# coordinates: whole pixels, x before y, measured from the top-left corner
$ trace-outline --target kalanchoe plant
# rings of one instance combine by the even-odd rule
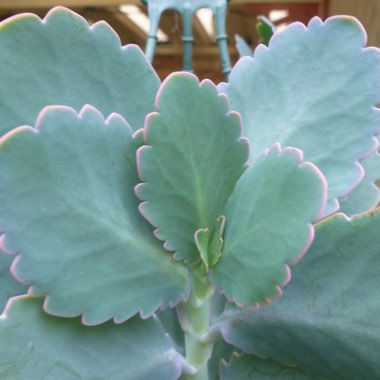
[[[136,46],[121,47],[119,39],[105,22],[88,26],[83,18],[64,8],[55,8],[43,20],[27,13],[2,22],[0,29],[0,190],[0,229],[3,233],[0,260],[0,307],[5,309],[0,320],[0,378],[5,379],[270,379],[371,379],[380,378],[380,297],[377,291],[380,279],[380,209],[374,209],[380,195],[374,184],[380,173],[376,136],[380,131],[380,115],[375,105],[380,99],[380,54],[377,48],[365,48],[365,34],[356,19],[338,16],[323,22],[316,18],[306,27],[298,22],[273,35],[267,47],[260,45],[252,56],[238,61],[228,83],[215,86],[209,79],[201,82],[191,73],[173,73],[162,84],[142,53]],[[350,218],[338,212],[341,199],[349,215],[373,209]],[[363,166],[370,174],[358,185],[364,175]]]

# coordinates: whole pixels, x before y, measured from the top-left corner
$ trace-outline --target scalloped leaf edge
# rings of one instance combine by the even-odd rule
[[[231,297],[229,296],[211,280],[212,274],[209,274],[210,283],[213,289],[222,295],[226,297],[228,301],[234,304],[240,308],[244,308],[248,307],[255,311],[256,311],[263,305],[270,305],[275,300],[279,298],[283,295],[283,289],[291,280],[291,267],[297,264],[305,255],[311,246],[315,236],[314,224],[318,223],[320,216],[324,210],[327,202],[328,184],[323,174],[316,165],[308,161],[304,161],[303,151],[300,149],[292,147],[288,147],[282,148],[280,143],[275,143],[270,147],[265,149],[258,158],[267,156],[272,149],[277,151],[277,154],[280,155],[284,152],[291,152],[297,159],[299,167],[307,166],[312,170],[321,181],[322,185],[322,195],[321,204],[318,213],[311,223],[308,223],[308,237],[304,246],[291,262],[287,263],[284,263],[285,277],[283,283],[273,285],[277,292],[274,296],[266,298],[264,303],[256,302],[252,305],[249,305],[243,302],[238,302],[235,297]],[[252,166],[256,164],[253,162]]]
[[[301,28],[304,32],[308,32],[312,28],[325,25],[336,20],[341,21],[349,22],[355,25],[361,33],[361,40],[362,50],[369,51],[377,50],[380,54],[380,50],[378,47],[370,46],[366,46],[368,41],[368,35],[363,25],[356,17],[348,15],[333,15],[324,20],[317,16],[312,17],[306,25],[299,21],[293,22],[289,27],[296,28]],[[374,134],[372,138],[374,142],[372,148],[363,155],[356,158],[352,164],[356,171],[356,181],[341,194],[331,199],[332,207],[328,214],[322,214],[319,221],[330,216],[339,210],[340,206],[339,199],[346,197],[360,184],[365,175],[365,171],[360,162],[361,161],[373,153],[376,148],[378,147],[379,143],[376,137],[380,132],[380,123],[378,129]],[[270,49],[272,45],[277,44],[277,39],[286,30],[280,30],[276,29],[269,41],[269,45],[259,44],[253,52],[253,56],[245,56],[239,59],[239,60],[231,72],[228,82],[220,82],[217,87],[219,92],[226,93],[230,83],[231,79],[238,70],[234,70],[244,62],[252,62],[264,51]],[[372,107],[380,116],[380,108],[376,107],[376,105],[380,100],[380,91],[379,93],[377,103],[375,102]]]
[[[168,251],[173,253],[173,257],[175,260],[179,260],[176,249],[170,245],[170,242],[160,234],[160,227],[154,223],[145,210],[146,205],[149,201],[143,199],[139,194],[142,187],[147,183],[143,178],[141,171],[141,155],[144,150],[151,149],[151,145],[148,144],[148,139],[150,120],[153,117],[159,115],[161,93],[164,91],[169,81],[178,76],[190,77],[197,83],[199,87],[206,86],[211,86],[218,97],[224,99],[227,111],[225,115],[227,117],[231,115],[238,118],[240,131],[238,141],[239,141],[246,145],[247,155],[247,159],[248,161],[250,147],[249,140],[242,135],[243,128],[242,121],[240,114],[236,111],[231,110],[230,103],[227,95],[218,91],[218,88],[211,80],[207,79],[200,81],[197,76],[189,72],[173,72],[162,83],[156,96],[155,105],[157,111],[149,113],[146,117],[143,132],[145,145],[138,148],[136,154],[137,173],[141,182],[135,186],[135,196],[142,201],[139,205],[139,210],[141,214],[154,228],[153,235],[159,240],[163,242],[163,247]],[[203,229],[205,228],[200,228],[193,233],[196,234],[199,229]],[[247,163],[244,165],[245,169],[248,165]]]
[[[111,320],[116,324],[120,324],[138,314],[141,319],[148,319],[158,310],[164,310],[168,308],[173,308],[181,302],[189,300],[190,295],[191,285],[189,281],[187,288],[186,294],[173,302],[164,303],[160,300],[147,314],[139,308],[120,319],[115,316],[111,316],[94,323],[88,321],[86,313],[80,312],[68,315],[51,311],[49,305],[51,295],[47,294],[43,295],[34,293],[34,285],[26,281],[18,275],[16,269],[18,261],[22,258],[22,253],[12,253],[7,247],[7,234],[3,233],[0,238],[1,248],[9,255],[15,256],[10,267],[11,275],[18,281],[23,284],[28,286],[27,295],[44,298],[43,309],[47,314],[58,317],[67,318],[72,318],[81,317],[81,323],[86,326],[93,326],[101,324]],[[106,117],[96,108],[86,103],[79,112],[70,106],[58,105],[50,105],[43,108],[40,112],[35,123],[34,127],[27,125],[17,127],[0,137],[0,146],[14,135],[22,131],[27,130],[39,135],[41,122],[46,113],[53,111],[67,111],[73,114],[76,118],[82,119],[85,113],[90,112],[97,115],[104,123],[104,128],[109,128],[109,124],[115,119],[121,120],[130,133],[132,139],[142,142],[142,128],[134,132],[128,122],[119,114],[114,112]],[[13,296],[8,302],[13,298]],[[5,311],[7,306],[6,304]]]

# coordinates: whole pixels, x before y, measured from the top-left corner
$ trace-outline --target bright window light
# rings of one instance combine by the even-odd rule
[[[280,20],[289,16],[289,11],[287,10],[273,10],[269,12],[269,18],[272,22],[276,22]]]
[[[133,22],[144,32],[148,35],[149,29],[149,19],[146,14],[141,11],[140,8],[135,5],[120,5],[119,10],[123,13]],[[159,29],[157,34],[158,42],[169,42],[169,38],[167,34],[160,29]]]
[[[205,9],[199,9],[196,14],[196,16],[200,22],[202,26],[210,38],[214,38],[214,31],[213,18],[213,14],[211,10],[209,9],[203,8]]]
[[[276,26],[276,31],[281,31],[285,29],[288,25],[287,23],[282,23]]]

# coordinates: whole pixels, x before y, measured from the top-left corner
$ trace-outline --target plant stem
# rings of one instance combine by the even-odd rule
[[[180,304],[177,309],[180,323],[185,335],[186,361],[198,370],[196,374],[192,375],[185,375],[180,379],[187,380],[208,380],[208,361],[212,353],[213,343],[208,342],[206,343],[202,341],[201,337],[206,333],[209,328],[210,320],[210,301],[213,291],[209,284],[207,276],[199,271],[193,270],[193,287],[190,299],[187,303]]]

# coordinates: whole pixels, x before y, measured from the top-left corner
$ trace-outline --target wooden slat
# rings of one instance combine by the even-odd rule
[[[257,19],[255,15],[249,12],[245,12],[245,6],[231,6],[229,11],[227,25],[227,34],[229,37],[230,43],[234,45],[235,44],[234,37],[237,34],[244,38],[251,46],[256,46],[259,42],[259,35],[256,29]]]
[[[253,4],[245,5],[246,9],[250,11],[256,15],[263,15],[268,16],[271,10],[276,9],[283,9],[288,11],[289,15],[286,21],[288,23],[296,21],[299,21],[305,24],[313,17],[319,14],[319,3],[313,3],[297,4],[293,2],[291,3],[285,4],[279,1],[275,2],[277,3],[270,4],[262,2],[262,3]]]
[[[180,44],[182,40],[181,38],[182,34],[182,19],[180,15],[176,11],[172,10],[167,10],[163,15],[160,20],[160,27],[169,37],[171,43],[176,44]]]
[[[193,30],[195,41],[195,43],[205,45],[210,43],[211,39],[209,35],[207,33],[202,24],[197,17],[193,17]]]
[[[101,7],[118,6],[126,3],[131,4],[140,5],[142,1],[138,0],[73,0],[0,0],[0,9],[22,9],[51,8],[55,6],[60,5],[71,8],[86,7]]]
[[[0,0],[0,9],[14,9],[27,8],[31,9],[36,8],[50,8],[55,6],[60,5],[68,7],[103,7],[118,6],[124,4],[131,4],[140,5],[142,1],[138,0],[57,0]],[[281,3],[319,3],[319,0],[282,0]],[[241,4],[258,3],[262,2],[262,0],[231,0],[230,3],[233,4]],[[271,3],[278,2],[278,0],[266,0],[267,3]]]
[[[319,15],[323,20],[327,18],[328,17],[329,7],[329,0],[321,0],[319,6]]]
[[[370,35],[373,40],[373,45],[378,46],[380,46],[380,23],[378,22],[380,15],[380,3],[376,2],[375,4],[373,18],[371,29],[369,32]]]
[[[178,55],[182,55],[182,45],[174,45],[168,44],[170,45],[161,44],[163,45],[157,45],[156,51],[156,55],[164,55],[166,56],[171,55],[175,56]],[[219,50],[217,46],[193,46],[193,55],[196,56],[210,57],[211,56],[219,56]],[[229,50],[230,54],[236,54],[236,50],[235,47],[230,47]]]
[[[265,3],[271,4],[272,3],[278,3],[280,2],[284,4],[293,3],[302,3],[306,4],[309,3],[320,4],[318,3],[322,0],[279,0],[265,0]],[[230,3],[233,4],[248,4],[263,3],[263,0],[231,0]]]

